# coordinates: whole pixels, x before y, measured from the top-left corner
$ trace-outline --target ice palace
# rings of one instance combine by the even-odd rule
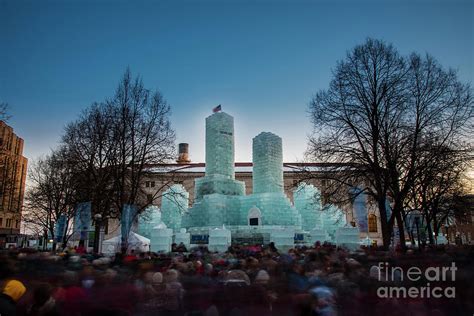
[[[153,206],[139,218],[138,233],[150,239],[150,251],[170,251],[172,243],[183,243],[187,248],[199,245],[206,245],[212,251],[225,251],[231,243],[250,244],[267,244],[273,241],[278,249],[285,250],[300,245],[327,241],[353,248],[360,244],[359,229],[347,224],[345,213],[339,208],[333,205],[327,205],[322,209],[319,190],[311,184],[301,183],[294,191],[294,204],[285,194],[283,184],[283,170],[282,139],[273,133],[263,132],[253,138],[253,190],[251,195],[245,195],[245,183],[235,179],[234,164],[234,118],[225,112],[217,112],[206,118],[205,153],[205,176],[195,180],[195,201],[189,209],[189,194],[181,184],[172,185],[163,195],[161,209]]]

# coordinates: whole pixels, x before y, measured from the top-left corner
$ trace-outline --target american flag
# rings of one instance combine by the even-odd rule
[[[220,104],[214,108],[213,108],[212,112],[213,110],[213,113],[217,113],[217,112],[221,111],[221,104]]]

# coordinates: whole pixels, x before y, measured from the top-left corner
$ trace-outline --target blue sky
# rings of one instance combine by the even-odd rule
[[[204,120],[214,106],[221,103],[224,111],[234,116],[236,132],[236,161],[251,161],[251,139],[262,131],[274,132],[283,138],[285,161],[301,160],[311,128],[307,113],[308,102],[316,91],[327,88],[333,66],[354,46],[371,36],[392,43],[405,55],[413,51],[432,54],[445,66],[457,69],[461,80],[473,83],[474,76],[474,1],[427,1],[196,1],[71,1],[34,1],[0,0],[0,101],[10,103],[12,117],[9,122],[25,141],[25,155],[32,160],[55,146],[66,123],[72,120],[89,104],[112,96],[116,86],[127,66],[136,74],[141,75],[147,88],[159,89],[172,107],[172,122],[177,134],[177,142],[189,142],[192,161],[204,161]]]

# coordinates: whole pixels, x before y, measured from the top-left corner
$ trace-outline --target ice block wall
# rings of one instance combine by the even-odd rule
[[[336,230],[341,227],[344,227],[347,223],[345,214],[343,210],[336,206],[331,204],[329,204],[324,206],[321,215],[321,219],[322,227],[329,235],[333,241],[335,240]]]
[[[181,227],[182,214],[188,210],[188,206],[189,194],[182,185],[176,184],[171,186],[168,190],[163,193],[162,201],[161,214],[161,218],[168,228],[172,228],[177,233]]]
[[[295,188],[293,192],[294,200],[294,204],[297,210],[300,212],[302,220],[302,229],[309,231],[313,229],[322,227],[321,218],[321,194],[319,190],[315,187],[313,185],[302,182]]]
[[[234,121],[233,117],[223,112],[218,112],[206,118],[206,176],[221,175],[231,179],[235,178],[234,171]]]
[[[253,139],[253,193],[260,193],[283,192],[283,169],[282,146],[282,139],[278,136],[272,133],[266,132],[262,132]]]
[[[148,206],[140,216],[138,220],[138,234],[139,234],[147,238],[151,238],[151,233],[154,227],[159,225],[161,222],[161,215],[160,211],[157,206],[156,206],[150,205],[152,206]]]

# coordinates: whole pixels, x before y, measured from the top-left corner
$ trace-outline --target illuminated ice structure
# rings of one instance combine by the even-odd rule
[[[163,222],[167,227],[172,229],[176,233],[180,231],[181,227],[182,214],[188,209],[189,198],[189,194],[181,184],[174,184],[167,190],[163,193],[162,198],[162,207],[161,218]]]
[[[296,236],[302,236],[302,242],[309,244],[318,241],[335,241],[337,236],[336,231],[346,225],[344,212],[335,206],[329,206],[322,210],[319,191],[314,186],[302,183],[294,192],[294,206],[284,192],[282,149],[282,139],[276,135],[268,132],[262,132],[253,139],[253,193],[245,196],[245,183],[235,179],[234,164],[234,122],[233,117],[223,112],[218,112],[206,118],[206,165],[205,176],[195,180],[195,199],[191,208],[187,208],[189,195],[181,185],[171,187],[164,195],[161,210],[161,218],[167,229],[174,229],[176,239],[177,234],[190,233],[190,244],[206,243],[210,250],[225,251],[233,239],[258,239],[265,243],[274,242],[278,249],[285,250],[294,247]],[[152,234],[152,251],[154,239]]]

